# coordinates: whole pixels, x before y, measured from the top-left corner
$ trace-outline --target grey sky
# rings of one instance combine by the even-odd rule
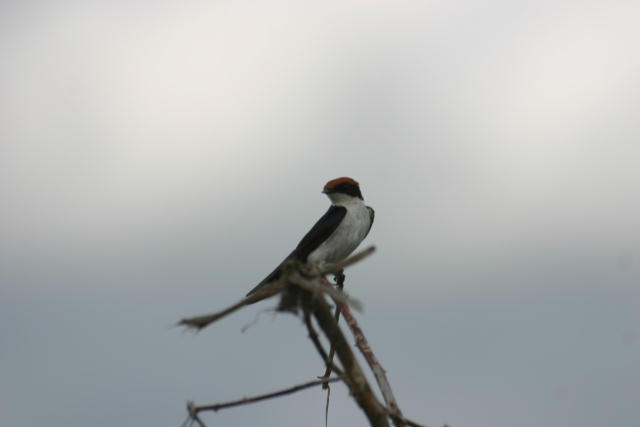
[[[141,2],[37,2],[0,5],[0,424],[16,426],[180,425],[187,398],[203,403],[230,399],[306,381],[323,371],[300,323],[290,316],[262,312],[269,303],[254,307],[194,337],[169,327],[181,316],[216,310],[238,299],[277,264],[329,205],[320,191],[326,180],[346,174],[360,180],[365,198],[376,210],[376,222],[367,243],[378,245],[376,256],[347,272],[347,289],[366,305],[360,320],[390,379],[405,415],[433,426],[568,426],[633,425],[640,417],[640,171],[640,35],[638,2],[355,2],[183,3]],[[324,397],[318,389],[281,401],[210,415],[210,425],[300,425],[300,417],[322,426]],[[334,387],[329,425],[366,425],[365,419],[339,386]],[[240,330],[261,311],[260,321],[243,334]]]

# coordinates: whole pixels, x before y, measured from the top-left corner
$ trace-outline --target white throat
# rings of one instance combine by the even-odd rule
[[[331,193],[327,195],[331,201],[333,205],[346,207],[355,205],[359,205],[364,204],[363,200],[357,197],[352,196],[342,193]]]

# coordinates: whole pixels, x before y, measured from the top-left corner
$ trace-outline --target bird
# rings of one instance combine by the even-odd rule
[[[327,182],[322,191],[331,200],[331,205],[324,215],[313,226],[300,241],[296,247],[278,266],[247,294],[247,297],[266,285],[280,279],[282,273],[283,265],[288,261],[294,259],[304,263],[310,263],[321,269],[328,265],[343,261],[352,253],[367,236],[373,224],[375,215],[375,210],[365,204],[358,182],[348,177],[340,177]]]

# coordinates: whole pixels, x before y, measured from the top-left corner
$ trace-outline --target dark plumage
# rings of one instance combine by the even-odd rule
[[[312,228],[302,239],[294,250],[285,259],[285,261],[294,257],[302,262],[306,262],[308,255],[333,233],[345,216],[347,211],[344,207],[332,205],[328,210],[315,224]],[[282,263],[247,294],[249,295],[257,290],[263,284],[279,279],[281,272]]]
[[[322,268],[326,264],[342,261],[356,248],[369,232],[374,219],[374,213],[373,209],[365,205],[358,183],[353,179],[346,177],[342,177],[330,181],[324,186],[323,191],[328,196],[332,203],[331,207],[325,213],[305,235],[292,252],[265,278],[246,295],[251,294],[264,285],[277,280],[281,277],[284,261],[294,259],[304,263],[308,262]]]

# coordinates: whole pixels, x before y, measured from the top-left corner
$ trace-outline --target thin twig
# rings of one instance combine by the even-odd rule
[[[327,382],[324,382],[322,386],[324,389],[326,385],[327,390],[327,394],[325,408],[325,427],[328,427],[328,416],[329,410],[330,398],[331,388],[329,387]]]
[[[310,315],[309,307],[305,307],[304,314],[305,323],[307,327],[310,339],[311,339],[324,362],[326,367],[326,371],[330,373],[333,369],[336,373],[341,374],[341,371],[337,369],[333,363],[333,357],[334,349],[331,345],[331,352],[329,356],[327,354],[319,340],[318,335],[313,326]],[[328,389],[325,410],[325,427],[328,427],[328,417],[330,397],[330,388],[327,387],[329,383],[325,381],[321,384],[323,389]],[[330,377],[326,375],[318,379],[324,380]]]
[[[289,278],[289,281],[301,288],[310,292],[315,295],[323,294],[323,293],[328,295],[335,301],[339,301],[344,304],[353,307],[356,311],[361,312],[362,310],[362,304],[356,299],[352,298],[345,293],[330,286],[326,286],[323,281],[318,280],[327,280],[323,277],[317,276],[309,278],[297,273],[293,273]]]
[[[197,408],[194,403],[190,401],[190,402],[187,403],[187,408],[191,419],[198,423],[201,427],[207,427],[206,424],[202,421],[198,415],[198,411]]]
[[[329,341],[334,345],[345,375],[344,379],[350,390],[351,394],[361,408],[365,413],[372,427],[386,427],[389,425],[388,418],[388,412],[384,406],[379,402],[369,384],[352,350],[350,345],[336,322],[329,306],[322,295],[314,298],[313,305],[313,314],[319,326],[323,331]],[[306,297],[312,297],[312,294],[306,293]],[[320,379],[321,383],[326,380]]]
[[[327,369],[332,369],[340,376],[343,374],[340,368],[337,367],[329,357],[323,347],[320,341],[317,333],[313,327],[309,311],[305,310],[304,314],[305,322],[308,330],[309,336],[317,350],[324,362]],[[324,383],[323,386],[324,389]]]
[[[356,341],[356,345],[359,349],[372,370],[387,406],[394,422],[398,427],[406,425],[404,418],[391,389],[390,383],[386,377],[386,372],[375,356],[355,318],[347,305],[335,300],[353,335]],[[326,286],[331,286],[325,278]]]
[[[339,290],[342,291],[344,287],[344,283],[345,277],[343,270],[339,271],[341,272],[336,273],[336,284]],[[340,309],[337,304],[335,308],[334,317],[337,323],[339,323],[340,313]],[[328,359],[329,357],[329,362],[333,360],[335,353],[335,348],[331,344]],[[329,378],[331,374],[331,365],[329,364],[326,368],[323,378]],[[324,383],[322,387],[324,389],[329,389],[328,383]],[[328,407],[328,398],[327,400],[327,409]]]
[[[215,313],[188,318],[182,318],[176,325],[195,329],[199,331],[214,322],[240,309],[245,306],[269,297],[275,295],[285,287],[281,280],[266,285],[262,288],[232,305],[220,311]]]
[[[251,397],[244,398],[232,401],[208,405],[194,407],[196,414],[202,411],[206,411],[211,410],[216,412],[221,409],[252,403],[277,397],[284,395],[291,394],[304,389],[313,387],[322,384],[324,380],[317,379],[281,390]],[[344,379],[341,375],[328,379],[329,382],[336,382]]]
[[[339,272],[348,266],[352,265],[371,255],[376,250],[375,246],[371,245],[366,249],[361,251],[354,255],[341,262],[330,265],[320,271],[319,274],[323,276],[327,274],[331,274]]]
[[[247,305],[280,293],[291,285],[301,288],[303,305],[306,312],[311,307],[313,315],[329,341],[334,346],[345,376],[330,378],[322,378],[283,390],[249,398],[245,398],[234,401],[198,407],[190,404],[189,408],[191,419],[202,427],[206,427],[198,417],[198,412],[205,410],[216,410],[250,403],[289,394],[316,385],[342,380],[348,385],[351,394],[367,416],[370,424],[375,427],[387,427],[391,418],[397,426],[412,425],[416,427],[422,427],[418,424],[410,422],[403,417],[392,393],[383,368],[376,359],[349,308],[350,304],[357,310],[357,302],[351,299],[343,293],[334,289],[327,281],[324,275],[338,271],[363,259],[373,253],[375,247],[371,247],[342,262],[321,270],[316,270],[315,274],[306,274],[309,267],[301,264],[292,264],[290,269],[278,281],[266,284],[259,290],[233,305],[217,313],[208,315],[182,319],[178,324],[199,330],[229,314]],[[386,403],[386,407],[379,402],[371,388],[336,320],[324,297],[325,292],[331,296],[344,316],[356,339],[356,343],[373,371]],[[327,365],[336,369],[320,344],[317,334],[313,331],[308,313],[307,318],[311,336],[315,336],[314,343]]]
[[[192,425],[193,421],[193,419],[190,414],[189,414],[185,420],[182,424],[181,427],[189,427]]]
[[[181,319],[176,325],[200,330],[243,307],[278,294],[285,288],[285,280],[281,279],[271,283],[267,283],[251,294],[232,305],[216,313]],[[359,302],[338,291],[320,286],[314,286],[312,281],[306,279],[297,274],[285,274],[288,278],[288,280],[305,289],[315,292],[323,292],[327,293],[334,299],[353,306],[358,311],[362,310]],[[316,273],[319,275],[325,275],[360,261],[374,252],[375,248],[372,246],[367,249],[349,258],[341,263],[335,264],[327,269]],[[290,265],[290,273],[297,273],[304,264],[298,263],[297,269],[295,265]]]

